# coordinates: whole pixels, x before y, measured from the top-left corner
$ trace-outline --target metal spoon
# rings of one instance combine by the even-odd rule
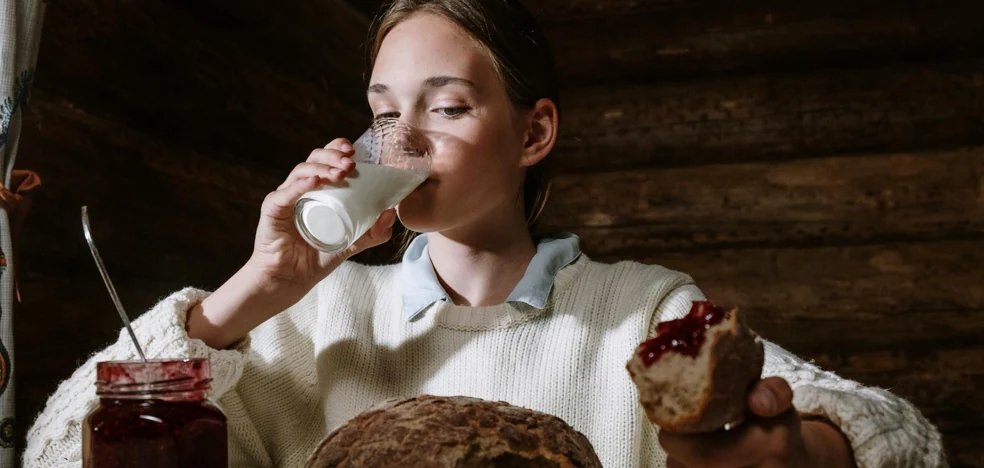
[[[82,221],[84,234],[90,250],[100,273],[115,306],[142,361],[147,361],[142,349],[132,328],[115,289],[108,275],[107,271],[95,245],[92,237],[87,210],[87,206],[82,206],[81,211]]]

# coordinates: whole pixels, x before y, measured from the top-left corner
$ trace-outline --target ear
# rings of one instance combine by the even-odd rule
[[[520,162],[521,167],[530,167],[542,161],[552,150],[556,142],[559,122],[559,118],[557,106],[552,100],[544,98],[538,100],[527,116],[524,129],[525,135],[523,153]]]

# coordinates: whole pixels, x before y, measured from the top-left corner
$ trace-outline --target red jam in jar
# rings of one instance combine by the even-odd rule
[[[83,427],[83,467],[88,468],[140,467],[147,468],[199,468],[226,467],[228,463],[226,416],[205,398],[211,382],[209,362],[205,359],[181,360],[120,361],[98,362],[96,388],[100,401],[100,405],[87,415]]]

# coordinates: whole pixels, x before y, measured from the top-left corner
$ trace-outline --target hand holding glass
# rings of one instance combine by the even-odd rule
[[[428,142],[422,133],[397,119],[385,118],[375,120],[369,129],[353,143],[355,168],[354,173],[340,182],[323,186],[302,196],[295,205],[295,223],[300,234],[310,245],[324,252],[333,252],[347,248],[369,230],[383,211],[394,207],[429,177],[431,159]]]

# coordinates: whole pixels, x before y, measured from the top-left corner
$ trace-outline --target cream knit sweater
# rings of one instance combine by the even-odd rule
[[[611,265],[594,262],[584,256],[558,273],[548,306],[542,311],[523,305],[466,307],[437,302],[416,320],[407,322],[400,310],[399,266],[370,267],[347,262],[289,309],[261,325],[233,350],[214,350],[185,334],[186,311],[208,293],[188,288],[169,296],[133,323],[149,357],[210,357],[213,375],[211,397],[228,416],[231,467],[301,466],[319,441],[336,426],[383,399],[421,394],[465,395],[508,402],[557,415],[587,435],[606,467],[662,467],[666,459],[656,439],[657,429],[646,420],[624,366],[637,344],[649,335],[657,322],[683,316],[701,295],[688,276],[660,267],[627,262]],[[864,387],[808,364],[768,342],[764,375],[781,375],[793,385],[797,410],[827,416],[849,437],[860,467],[944,466],[940,434],[907,402],[883,390]],[[94,369],[96,361],[135,358],[134,349],[123,332],[118,342],[95,354],[56,390],[28,433],[25,466],[81,466],[80,426],[86,414],[97,405]]]

